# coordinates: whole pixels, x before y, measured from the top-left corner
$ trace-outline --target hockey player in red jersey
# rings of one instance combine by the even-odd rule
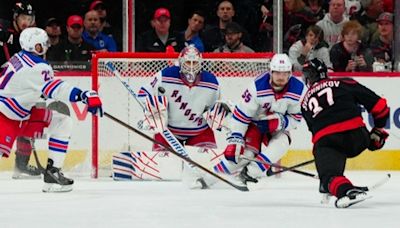
[[[382,148],[389,134],[383,129],[389,117],[389,110],[386,100],[353,79],[349,78],[332,79],[328,77],[326,65],[320,59],[312,59],[303,66],[304,81],[309,87],[302,101],[301,106],[303,116],[312,135],[313,149],[313,153],[320,182],[320,193],[328,193],[337,197],[335,204],[336,208],[345,208],[362,201],[368,198],[367,193],[353,185],[351,181],[344,175],[345,166],[347,158],[352,158],[357,156],[366,149],[373,151]],[[375,125],[372,130],[368,131],[361,115],[361,105],[372,115]]]
[[[16,137],[19,136],[25,136],[31,138],[40,138],[44,136],[44,127],[48,130],[47,134],[49,139],[48,143],[49,153],[46,170],[42,170],[45,184],[43,187],[43,192],[64,191],[72,191],[73,180],[63,176],[60,170],[63,165],[68,146],[69,141],[72,128],[72,121],[70,117],[44,108],[35,107],[36,103],[43,101],[43,99],[55,99],[67,102],[82,102],[88,105],[88,111],[94,114],[98,113],[102,113],[101,105],[101,100],[95,91],[83,91],[76,87],[72,86],[61,80],[54,78],[54,73],[51,67],[42,57],[46,52],[48,48],[48,36],[44,30],[36,27],[33,27],[24,29],[20,36],[20,43],[22,50],[11,57],[3,66],[0,77],[0,157],[8,157]]]

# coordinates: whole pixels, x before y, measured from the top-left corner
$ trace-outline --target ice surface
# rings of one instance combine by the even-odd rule
[[[0,222],[0,227],[52,227],[56,228],[65,227],[87,227],[176,228],[218,227],[223,228],[248,228],[263,227],[268,228],[291,227],[300,228],[304,227],[339,228],[353,227],[364,228],[375,227],[384,228],[395,228],[400,227],[399,221],[400,209],[400,172],[392,172],[392,179],[383,186],[370,193],[374,197],[347,209],[335,209],[333,198],[328,206],[320,204],[321,197],[317,190],[318,186],[318,181],[311,178],[288,173],[279,178],[270,177],[265,179],[258,184],[249,186],[251,192],[241,192],[222,184],[217,188],[206,190],[189,190],[180,182],[116,182],[109,179],[103,179],[95,180],[87,178],[77,178],[73,191],[69,193],[41,193],[42,180],[11,180],[11,173],[0,173],[0,201],[1,205]],[[383,178],[386,172],[357,171],[346,174],[356,185],[370,185]]]

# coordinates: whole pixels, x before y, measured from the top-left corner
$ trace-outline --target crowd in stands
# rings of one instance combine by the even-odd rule
[[[283,51],[289,55],[294,64],[295,70],[301,70],[303,63],[308,60],[317,57],[323,60],[331,71],[344,71],[348,72],[361,71],[379,71],[392,69],[393,55],[393,23],[394,19],[393,10],[393,0],[283,0]],[[135,35],[135,52],[163,52],[170,50],[178,52],[189,44],[193,44],[202,52],[224,52],[228,53],[241,52],[273,52],[273,0],[209,0],[205,2],[209,5],[207,12],[199,8],[187,13],[188,17],[182,20],[182,14],[180,23],[186,23],[185,28],[180,29],[175,27],[173,19],[178,17],[171,15],[176,4],[171,5],[166,4],[153,9],[148,29]],[[92,0],[88,5],[84,14],[73,14],[64,19],[52,17],[47,19],[43,27],[48,34],[52,45],[46,58],[50,61],[89,61],[93,51],[122,51],[122,29],[115,29],[108,20],[106,0]],[[215,15],[215,20],[211,20],[210,13]],[[138,6],[146,3],[138,1]],[[14,16],[11,21],[19,20]],[[22,28],[14,28],[20,32]]]

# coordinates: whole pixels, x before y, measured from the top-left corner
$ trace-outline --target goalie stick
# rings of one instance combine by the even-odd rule
[[[183,160],[196,167],[213,176],[223,182],[233,187],[238,190],[243,191],[248,191],[250,190],[246,186],[242,186],[235,184],[216,174],[191,159],[187,156],[176,151],[171,147],[161,142],[159,142],[155,140],[149,136],[122,121],[111,115],[106,112],[103,114],[110,119],[130,130],[145,138],[150,141],[154,143],[162,146],[170,152]]]

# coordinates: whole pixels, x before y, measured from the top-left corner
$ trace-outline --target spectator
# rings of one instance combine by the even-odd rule
[[[311,12],[313,17],[317,21],[321,20],[325,15],[326,13],[325,9],[322,7],[323,1],[324,0],[307,0],[306,3],[306,10]]]
[[[82,35],[84,41],[90,44],[95,47],[97,51],[108,51],[113,52],[117,51],[117,49],[115,41],[113,38],[106,35],[100,31],[101,24],[100,23],[100,19],[97,11],[93,10],[90,11],[89,11],[85,14],[84,23],[84,27],[85,29]]]
[[[49,18],[46,22],[44,30],[45,30],[49,38],[50,47],[48,49],[46,56],[52,55],[52,54],[59,44],[61,39],[61,25],[60,21],[53,17],[51,18]]]
[[[254,43],[254,47],[256,51],[265,52],[269,51],[273,51],[273,11],[272,13],[273,1],[271,0],[263,0],[263,1],[260,7],[260,13],[261,20],[258,24],[258,32],[256,35]]]
[[[97,11],[100,18],[101,28],[100,26],[100,31],[105,34],[111,37],[116,41],[118,50],[122,50],[122,34],[120,30],[114,29],[114,28],[109,22],[107,16],[107,8],[103,1],[101,0],[95,0],[89,5],[89,10],[93,10]]]
[[[343,41],[336,44],[331,48],[330,53],[330,59],[332,63],[334,71],[341,72],[368,71],[372,71],[373,56],[371,50],[367,48],[364,44],[359,41],[361,37],[362,29],[361,24],[356,21],[352,20],[345,23],[343,27],[342,33]]]
[[[306,35],[305,39],[300,40],[295,43],[290,47],[289,52],[289,56],[292,63],[295,71],[301,71],[303,67],[302,67],[305,62],[315,58],[317,58],[324,62],[327,67],[332,69],[332,65],[330,61],[329,52],[329,47],[327,43],[323,40],[324,34],[323,30],[317,25],[311,25],[306,31]]]
[[[14,5],[13,12],[13,19],[11,22],[7,20],[0,19],[0,66],[6,62],[12,55],[20,51],[21,47],[19,43],[19,37],[21,32],[25,29],[34,25],[35,23],[35,12],[30,4],[23,2],[18,2]]]
[[[170,11],[165,8],[158,8],[154,13],[154,15],[151,21],[152,30],[147,31],[139,36],[137,42],[136,51],[141,52],[165,52],[168,45],[174,48],[178,46],[176,39],[176,33],[170,30],[171,20]]]
[[[241,39],[243,32],[242,34],[242,29],[240,25],[234,22],[229,22],[231,23],[226,24],[225,31],[225,44],[218,48],[214,50],[214,52],[235,53],[235,52],[248,53],[252,53],[255,51],[250,48],[242,43]]]
[[[328,44],[330,49],[335,44],[340,41],[341,41],[341,37],[340,36],[343,26],[349,19],[345,16],[344,11],[345,13],[345,1],[343,0],[331,0],[329,4],[329,12],[325,15],[323,19],[317,22],[316,25],[320,27],[323,30],[324,34],[324,39]]]
[[[363,26],[364,30],[361,38],[364,43],[369,44],[374,34],[377,33],[377,23],[376,21],[380,14],[384,12],[383,8],[383,4],[382,0],[360,0],[361,5],[363,10],[356,14],[351,18],[356,20]]]
[[[383,65],[378,65],[384,68],[378,71],[388,70],[392,68],[392,63],[393,57],[392,52],[393,48],[393,14],[388,12],[384,12],[379,16],[377,20],[378,24],[378,29],[379,37],[371,42],[370,47],[376,62],[384,64]],[[379,70],[374,69],[375,72]]]
[[[202,40],[199,35],[200,31],[204,28],[205,17],[202,11],[194,11],[190,16],[188,20],[188,25],[186,29],[178,34],[177,37],[177,44],[178,42],[177,51],[179,51],[180,52],[183,48],[191,44],[193,44],[200,52],[204,52],[204,45]]]
[[[283,26],[284,38],[284,42],[283,46],[284,52],[287,52],[291,45],[296,42],[296,41],[305,37],[305,31],[310,25],[314,25],[317,21],[313,16],[312,12],[305,8],[305,4],[303,0],[284,0]]]
[[[346,17],[350,17],[358,13],[361,9],[361,5],[360,0],[345,0],[345,7],[346,9],[345,13]]]
[[[227,0],[221,0],[217,6],[217,12],[218,20],[217,25],[209,25],[205,30],[202,36],[203,41],[205,46],[205,51],[210,52],[218,48],[224,44],[224,35],[226,24],[232,22],[234,17],[235,13],[234,7],[232,2]],[[243,42],[247,45],[251,46],[250,43],[250,39],[247,31],[243,30]]]
[[[67,20],[67,27],[66,25],[67,33],[67,38],[61,41],[59,45],[54,49],[53,49],[52,53],[48,53],[47,59],[50,61],[87,61],[91,59],[91,55],[95,48],[91,45],[87,43],[82,39],[83,27],[83,20],[81,16],[77,15],[71,15]]]
[[[384,11],[387,12],[393,13],[394,11],[394,1],[392,0],[383,0],[383,3]]]

